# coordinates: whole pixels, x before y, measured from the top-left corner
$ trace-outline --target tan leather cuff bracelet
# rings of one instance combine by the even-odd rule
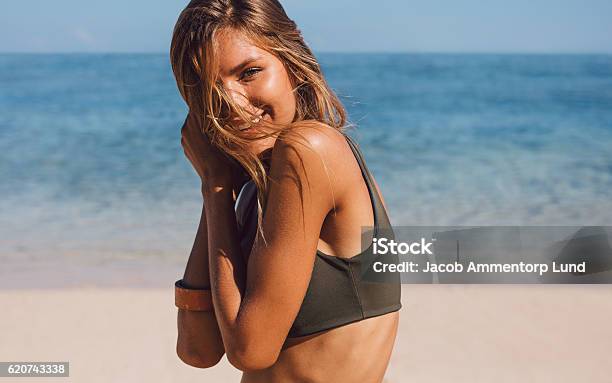
[[[175,304],[178,308],[191,311],[213,311],[214,309],[211,291],[210,289],[193,289],[185,288],[182,284],[182,279],[175,281]]]

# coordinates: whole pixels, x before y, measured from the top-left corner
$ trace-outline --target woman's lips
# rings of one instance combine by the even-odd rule
[[[243,125],[243,127],[239,128],[240,129],[238,130],[250,132],[248,131],[254,131],[254,125],[258,124],[260,121],[264,119],[267,114],[265,111],[260,114],[252,119],[250,123]]]

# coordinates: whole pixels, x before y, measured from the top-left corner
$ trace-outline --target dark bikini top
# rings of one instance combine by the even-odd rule
[[[382,232],[389,240],[394,236],[390,222],[372,178],[358,147],[349,136],[345,136],[359,164],[369,192],[374,214],[374,228],[370,236],[364,235],[363,241],[367,240],[371,244],[364,251],[350,258],[331,256],[317,250],[313,271],[306,294],[295,320],[288,334],[289,338],[309,335],[372,317],[396,311],[401,308],[400,298],[401,294],[399,273],[376,273],[376,277],[368,278],[361,272],[362,268],[371,265],[374,257],[372,249],[372,236],[378,237]],[[257,222],[257,190],[253,181],[248,181],[242,188],[237,198],[235,207],[242,249],[245,253],[250,252],[255,237]]]

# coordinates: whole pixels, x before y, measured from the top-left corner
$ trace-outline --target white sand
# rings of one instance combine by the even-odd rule
[[[386,382],[612,382],[612,286],[561,286],[409,285],[403,287],[403,306],[399,333]],[[176,316],[172,289],[93,288],[71,289],[0,290],[1,319],[0,348],[0,361],[70,361],[70,378],[57,378],[52,381],[89,382],[239,382],[240,373],[224,360],[213,369],[201,370],[185,365],[175,356]],[[19,378],[18,382],[40,382],[42,378]]]

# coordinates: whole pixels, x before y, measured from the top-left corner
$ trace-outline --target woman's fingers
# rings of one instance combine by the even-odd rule
[[[224,153],[212,143],[207,134],[201,131],[197,119],[192,117],[187,119],[181,130],[181,145],[185,155],[189,160],[201,178],[205,174],[213,173],[213,175],[220,174],[225,176],[228,170],[233,173],[233,169],[236,165],[230,156]]]

